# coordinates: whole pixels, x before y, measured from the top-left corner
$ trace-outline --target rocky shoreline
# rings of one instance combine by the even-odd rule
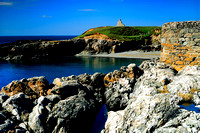
[[[51,132],[55,133],[60,132],[68,132],[72,133],[83,132],[90,132],[91,129],[97,115],[104,103],[108,110],[108,118],[105,125],[105,128],[100,133],[120,132],[173,132],[200,132],[200,114],[198,113],[180,108],[179,104],[190,104],[192,103],[199,107],[200,103],[200,71],[198,66],[187,66],[182,70],[178,72],[169,65],[162,63],[157,60],[150,60],[148,61],[144,61],[139,67],[134,64],[131,64],[127,66],[122,66],[120,70],[116,70],[107,74],[100,73],[96,73],[92,75],[84,74],[77,76],[71,75],[73,76],[58,78],[54,79],[53,83],[49,83],[44,77],[36,77],[14,81],[2,88],[0,95],[0,131],[7,132],[38,132],[42,133],[47,132]]]
[[[73,56],[77,54],[84,55],[95,55],[105,53],[109,54],[112,53],[117,53],[132,50],[153,51],[159,51],[161,47],[160,46],[162,45],[158,44],[145,44],[142,42],[126,41],[122,41],[98,39],[70,39],[72,40],[58,41],[41,41],[43,40],[35,41],[18,41],[13,43],[3,44],[0,45],[0,61],[8,61],[18,63],[27,63],[31,62],[36,63],[54,61],[61,60],[67,56]]]

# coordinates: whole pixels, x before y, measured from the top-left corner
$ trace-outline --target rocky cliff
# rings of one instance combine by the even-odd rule
[[[121,67],[120,70],[116,70],[107,74],[97,73],[92,75],[84,74],[77,76],[73,76],[58,78],[55,79],[51,85],[44,77],[37,77],[15,81],[2,88],[0,95],[0,131],[5,132],[23,132],[29,133],[35,132],[40,133],[51,132],[55,133],[60,132],[67,132],[71,133],[84,132],[90,132],[95,119],[103,104],[106,104],[108,111],[108,118],[105,125],[105,128],[100,133],[123,132],[171,132],[176,133],[189,132],[200,132],[200,111],[191,111],[181,108],[182,105],[189,105],[193,103],[196,107],[200,105],[200,79],[199,81],[200,71],[198,66],[189,66],[178,72],[168,65],[153,60],[143,62],[139,68],[134,64]]]
[[[36,63],[53,61],[57,61],[61,60],[66,56],[73,56],[77,54],[91,54],[110,53],[114,53],[127,51],[132,50],[136,50],[155,51],[160,50],[160,45],[158,44],[153,45],[147,44],[145,44],[143,40],[139,41],[119,41],[115,40],[99,39],[71,39],[73,40],[59,41],[39,41],[31,42],[33,41],[18,42],[6,44],[1,44],[0,47],[0,61],[6,60],[8,61],[20,63],[27,63],[31,62]]]
[[[56,57],[58,59],[65,56],[71,56],[76,54],[80,52],[86,47],[85,40],[83,39],[73,39],[75,40],[57,41],[37,41],[31,42],[33,41],[27,41],[23,42],[19,41],[13,43],[5,44],[1,44],[0,47],[0,60],[7,60],[15,62],[39,62],[48,61],[55,58]]]

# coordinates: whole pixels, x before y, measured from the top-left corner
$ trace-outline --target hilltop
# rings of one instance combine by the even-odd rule
[[[103,27],[99,27],[90,29],[85,32],[81,35],[75,38],[93,39],[103,39],[110,40],[127,41],[138,41],[151,38],[152,34],[153,35],[157,36],[161,34],[161,27],[155,26],[144,27],[140,26],[130,27],[122,27],[110,26],[107,26]]]

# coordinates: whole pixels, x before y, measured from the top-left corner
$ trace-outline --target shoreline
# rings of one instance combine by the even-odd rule
[[[78,54],[74,56],[82,57],[80,56],[95,57],[107,57],[122,58],[129,58],[144,59],[151,59],[160,57],[161,51],[146,52],[142,51],[125,51],[127,52],[113,53],[108,54],[106,53],[93,55],[87,54]]]

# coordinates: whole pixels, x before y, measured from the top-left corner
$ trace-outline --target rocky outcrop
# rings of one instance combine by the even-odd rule
[[[74,39],[63,41],[34,41],[36,42],[30,41],[20,41],[13,43],[5,44],[1,44],[0,47],[0,61],[6,60],[11,62],[20,63],[30,63],[51,62],[56,62],[63,61],[64,58],[65,60],[65,56],[73,56],[77,54],[81,55],[86,54],[93,54],[110,53],[114,53],[127,51],[132,50],[140,50],[155,51],[160,50],[160,45],[155,44],[155,45],[150,42],[152,41],[143,41],[145,40],[137,41],[125,41],[113,40],[105,37],[101,37],[104,35],[98,34],[99,37],[95,37],[89,36],[83,39]]]
[[[108,38],[106,39],[102,39],[102,37],[93,38],[93,37],[88,36],[87,39],[85,39],[87,45],[84,50],[80,53],[80,55],[89,54],[93,54],[110,53],[115,53],[127,51],[134,50],[151,51],[159,51],[160,49],[160,43],[159,45],[157,41],[155,41],[156,39],[155,40],[154,38],[155,43],[151,43],[151,41],[146,41],[145,43],[145,40],[137,41],[126,41],[112,40]],[[91,39],[92,38],[94,39]]]
[[[107,74],[104,79],[105,86],[107,86],[105,93],[106,105],[108,110],[112,110],[114,111],[118,110],[123,109],[127,106],[127,104],[130,99],[130,95],[133,91],[133,88],[139,76],[140,77],[142,75],[143,71],[139,68],[138,68],[136,64],[129,64],[131,65],[121,67],[120,71],[116,70]]]
[[[42,62],[51,60],[55,59],[56,60],[60,59],[57,57],[71,56],[79,53],[85,48],[86,44],[84,39],[71,39],[73,40],[59,41],[38,41],[32,42],[28,41],[16,43],[4,44],[0,45],[0,56],[1,60],[7,60],[15,62],[26,62]]]
[[[10,129],[15,132],[19,129],[17,128],[20,127],[20,131],[38,132],[42,133],[47,132],[68,132],[72,133],[83,132],[90,132],[90,131],[95,120],[97,114],[100,110],[103,105],[104,101],[104,91],[105,93],[104,80],[105,74],[99,73],[92,74],[94,75],[85,74],[77,76],[72,76],[55,79],[52,85],[44,84],[47,80],[43,77],[36,77],[13,82],[7,86],[2,88],[2,92],[0,96],[0,114],[6,112],[8,115],[3,118],[0,127],[1,131],[8,132]],[[41,92],[42,88],[46,94],[42,95],[41,96]],[[31,96],[32,92],[34,92],[35,97]]]
[[[145,61],[138,67],[134,64],[121,67],[121,69],[108,74],[96,73],[92,75],[87,74],[58,78],[54,79],[53,83],[49,85],[48,81],[43,77],[36,77],[28,79],[23,79],[19,81],[15,81],[5,87],[2,88],[2,93],[0,93],[0,130],[4,132],[38,132],[44,133],[51,132],[55,133],[60,132],[68,132],[72,133],[83,132],[90,132],[95,119],[103,104],[106,104],[108,111],[108,118],[105,125],[105,128],[100,133],[121,132],[192,132],[200,132],[200,114],[194,111],[191,111],[180,108],[184,105],[193,104],[200,107],[200,94],[199,82],[200,71],[198,66],[188,66],[178,72],[169,65],[159,62],[156,60],[148,60],[150,61]]]
[[[27,79],[22,79],[17,81],[13,81],[9,84],[1,89],[1,93],[4,93],[8,95],[8,96],[12,96],[14,95],[22,92],[23,93],[26,95],[27,95],[31,98],[37,98],[43,95],[46,95],[48,90],[49,88],[50,90],[50,86],[49,83],[46,79],[46,78],[42,76],[40,77],[35,77]]]
[[[120,132],[177,132],[199,132],[200,130],[199,119],[200,121],[200,114],[183,109],[181,109],[179,105],[185,103],[185,102],[189,104],[193,103],[196,105],[200,105],[199,102],[200,94],[199,96],[198,80],[196,76],[200,74],[197,66],[187,66],[186,68],[179,72],[176,71],[168,65],[154,61],[146,61],[141,64],[140,68],[144,71],[143,75],[138,78],[134,86],[134,87],[129,95],[130,99],[128,101],[127,105],[124,110],[112,111],[108,112],[108,119],[106,123],[105,128],[101,133]]]

